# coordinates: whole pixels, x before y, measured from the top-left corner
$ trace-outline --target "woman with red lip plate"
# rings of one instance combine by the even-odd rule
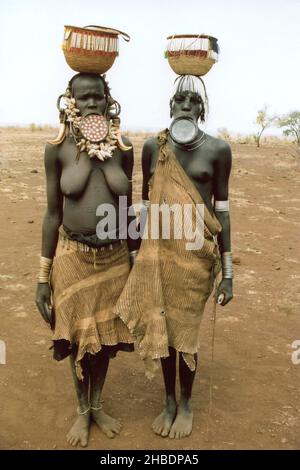
[[[79,405],[77,419],[66,437],[71,446],[87,446],[90,426],[92,419],[108,437],[113,437],[120,432],[120,422],[102,411],[101,394],[107,372],[110,358],[115,356],[118,350],[133,351],[133,340],[126,326],[113,312],[113,308],[126,282],[130,270],[129,251],[134,251],[133,240],[124,241],[120,235],[122,222],[118,217],[119,196],[127,196],[127,206],[131,207],[132,187],[133,151],[130,141],[124,137],[122,143],[118,130],[101,144],[91,145],[80,133],[80,128],[74,124],[82,123],[85,117],[92,114],[92,137],[98,133],[94,124],[99,116],[105,116],[110,130],[114,121],[110,113],[110,107],[116,103],[111,96],[108,85],[103,76],[95,74],[79,73],[72,78],[64,97],[68,104],[64,121],[68,128],[61,138],[46,146],[45,153],[45,165],[47,185],[47,207],[43,222],[41,270],[36,295],[36,304],[45,321],[51,323],[53,330],[54,358],[60,360],[69,355]],[[99,234],[98,225],[104,218],[97,215],[97,208],[105,204],[115,210],[116,218],[111,230]],[[48,308],[52,293],[53,309],[51,315]],[[104,122],[100,119],[102,123],[99,132],[103,130]],[[125,217],[126,224],[130,219]]]

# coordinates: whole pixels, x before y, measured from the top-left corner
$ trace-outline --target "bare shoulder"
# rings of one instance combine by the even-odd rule
[[[61,145],[61,144],[58,145],[47,143],[45,147],[44,158],[45,165],[48,166],[54,165],[57,163],[59,156]]]
[[[207,143],[212,151],[213,151],[216,159],[221,159],[225,161],[227,160],[231,161],[232,157],[231,148],[227,141],[214,137],[210,135],[206,134]]]
[[[207,143],[219,153],[220,152],[225,152],[231,151],[230,145],[225,141],[221,139],[214,137],[208,134],[206,134],[206,137]]]
[[[158,141],[157,137],[149,137],[145,142],[143,146],[143,151],[144,151],[151,154],[157,150],[158,148]]]

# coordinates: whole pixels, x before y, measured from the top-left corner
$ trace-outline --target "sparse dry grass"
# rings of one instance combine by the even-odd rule
[[[219,128],[215,136],[231,143],[253,145],[255,144],[254,135],[250,134],[233,133],[225,128]],[[17,131],[28,132],[49,132],[54,134],[58,131],[58,127],[49,124],[43,125],[32,123],[26,126],[17,125],[5,126],[0,127],[0,132],[13,132]],[[290,138],[283,136],[268,135],[261,138],[261,145],[275,145],[273,146],[291,145],[292,141]],[[145,140],[156,135],[158,132],[141,131],[141,132],[126,130],[122,134],[130,138],[140,140],[138,141]]]
[[[0,132],[13,132],[20,131],[25,132],[23,131],[37,132],[35,131],[44,132],[56,132],[58,131],[58,127],[50,125],[50,124],[43,125],[32,123],[26,126],[18,125],[0,126]]]
[[[254,134],[250,134],[232,133],[228,129],[224,128],[220,128],[217,132],[217,137],[231,143],[241,144],[256,145],[255,136]],[[266,135],[260,139],[260,145],[271,145],[275,146],[290,145],[292,144],[292,140],[284,136]]]

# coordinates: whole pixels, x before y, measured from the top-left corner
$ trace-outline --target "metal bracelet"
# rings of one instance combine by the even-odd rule
[[[129,255],[131,259],[135,259],[138,253],[138,250],[134,250],[134,251],[129,252]]]
[[[220,212],[230,211],[229,210],[229,200],[222,201],[216,200],[214,206],[214,210]]]
[[[80,407],[77,407],[77,414],[79,415],[83,415],[87,414],[90,410],[91,407],[88,407],[86,410],[82,411],[81,412]]]
[[[40,268],[38,278],[38,282],[41,283],[45,283],[49,281],[49,277],[53,262],[53,259],[48,258],[41,256],[40,259]]]
[[[221,254],[222,270],[222,275],[223,279],[233,279],[233,269],[232,256],[232,252],[224,252]]]

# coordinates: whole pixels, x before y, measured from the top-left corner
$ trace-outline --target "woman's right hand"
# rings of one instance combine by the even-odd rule
[[[37,284],[36,295],[36,304],[38,309],[46,323],[48,323],[51,325],[52,321],[51,308],[51,289],[49,283],[39,283]]]

